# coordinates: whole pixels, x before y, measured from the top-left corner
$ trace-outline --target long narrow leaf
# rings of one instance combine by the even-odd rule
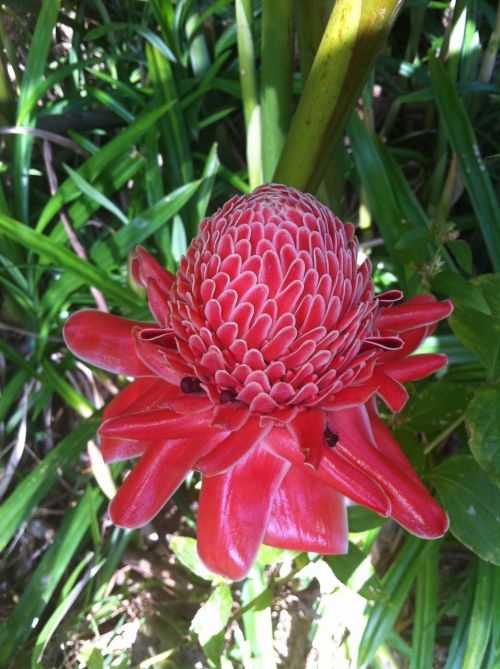
[[[500,208],[485,164],[481,156],[477,139],[473,128],[464,106],[455,88],[453,83],[441,62],[432,55],[429,61],[429,67],[433,91],[443,124],[450,143],[456,155],[459,169],[476,215],[479,226],[485,242],[486,248],[495,271],[500,271]]]

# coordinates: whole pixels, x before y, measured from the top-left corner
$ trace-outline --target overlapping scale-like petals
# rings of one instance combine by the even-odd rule
[[[394,411],[400,411],[409,397],[404,383],[423,378],[447,364],[445,355],[414,353],[428,334],[451,313],[452,303],[421,294],[405,302],[398,289],[375,295],[369,259],[358,263],[358,244],[352,224],[344,225],[314,197],[280,185],[266,185],[229,201],[215,215],[204,220],[174,276],[140,246],[130,264],[133,277],[147,292],[149,308],[156,323],[141,323],[93,311],[81,311],[70,318],[63,331],[69,348],[81,358],[111,372],[137,378],[107,406],[99,433],[106,462],[139,458],[109,507],[113,522],[129,528],[149,523],[193,468],[203,473],[198,518],[198,550],[209,569],[237,580],[246,576],[262,541],[279,547],[339,554],[348,547],[344,497],[394,519],[419,536],[433,538],[445,533],[449,521],[420,480],[377,411],[377,395]]]

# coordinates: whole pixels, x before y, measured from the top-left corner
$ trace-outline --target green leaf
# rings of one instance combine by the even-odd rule
[[[371,661],[380,645],[384,643],[398,616],[415,579],[426,559],[430,544],[409,536],[404,546],[383,578],[382,583],[388,595],[387,599],[376,603],[373,608],[369,611],[367,623],[360,643],[358,655],[358,667],[364,666]]]
[[[221,577],[207,569],[199,557],[197,550],[196,540],[190,537],[173,535],[169,537],[169,546],[181,564],[194,574],[200,578],[210,582]]]
[[[47,493],[54,484],[59,475],[59,471],[63,471],[78,458],[87,441],[95,435],[100,421],[96,417],[87,420],[63,439],[59,443],[40,464],[19,483],[14,491],[10,496],[0,507],[0,516],[2,520],[0,528],[0,552],[4,549],[21,524],[28,516],[32,510]]]
[[[364,507],[357,505],[353,506],[349,506],[347,510],[348,518],[348,524],[349,532],[355,533],[364,532],[382,526],[387,519],[372,511]]]
[[[54,245],[49,238],[21,223],[0,213],[0,230],[13,239],[27,248],[52,262],[58,267],[77,276],[87,284],[103,291],[105,295],[116,300],[118,304],[133,307],[140,305],[140,301],[138,297],[117,283],[103,270],[80,258],[66,248]]]
[[[449,321],[451,327],[461,342],[478,356],[487,371],[489,379],[494,381],[500,378],[500,274],[483,275],[472,280],[472,284],[479,289],[490,308],[492,315],[487,315],[471,309],[458,303]]]
[[[439,554],[440,542],[432,542],[427,558],[423,564],[421,570],[417,576],[416,583],[414,622],[412,634],[411,655],[409,669],[422,669],[433,665],[436,622],[439,616],[437,611]]]
[[[403,250],[414,249],[417,247],[426,247],[427,244],[434,241],[434,237],[432,233],[429,229],[421,228],[412,228],[405,231],[398,239],[395,245],[396,250]]]
[[[0,666],[4,666],[16,649],[21,647],[36,626],[79,545],[89,528],[88,503],[87,495],[91,495],[93,503],[97,505],[102,499],[98,493],[89,490],[76,507],[65,514],[64,520],[54,540],[38,564],[14,610],[0,630]]]
[[[387,0],[383,2],[367,2],[347,0],[337,0],[334,5],[292,121],[274,177],[275,182],[290,185],[307,192],[314,192],[323,177],[332,149],[341,138],[347,122],[378,53],[401,6],[397,0]]]
[[[407,425],[416,430],[432,433],[441,431],[460,417],[465,411],[474,391],[466,385],[446,382],[432,382],[418,393],[412,397],[404,411],[403,416]]]
[[[231,614],[233,599],[230,587],[224,583],[219,583],[214,589],[207,600],[197,612],[191,623],[191,628],[197,635],[200,643],[209,659],[217,666],[219,665],[221,653],[224,642],[224,635],[225,629]]]
[[[462,543],[486,561],[500,565],[500,519],[499,515],[500,503],[500,491],[477,464],[472,456],[465,455],[452,457],[430,472],[427,476],[437,490],[441,502],[450,517],[450,530]]]
[[[84,178],[77,172],[64,164],[64,168],[70,177],[81,191],[84,194],[90,199],[94,201],[97,205],[106,209],[124,224],[128,225],[128,219],[124,213],[107,197],[94,187]]]
[[[472,273],[473,262],[472,255],[472,250],[469,244],[463,240],[452,240],[447,243],[447,245],[458,263],[463,270],[469,274]]]
[[[462,178],[473,206],[484,241],[495,271],[500,271],[500,211],[497,198],[486,167],[481,156],[478,142],[472,125],[462,101],[449,74],[439,59],[431,55],[429,59],[429,67],[434,95],[446,133],[456,157]]]
[[[491,310],[482,293],[478,287],[467,281],[459,274],[447,271],[442,271],[433,277],[431,285],[434,292],[442,293],[448,296],[456,303],[487,315],[491,315]]]
[[[500,487],[500,389],[485,389],[477,391],[467,410],[466,423],[469,434],[469,445],[472,453],[478,463],[491,479]]]
[[[469,622],[468,634],[461,669],[476,669],[482,666],[488,648],[491,630],[494,619],[498,617],[498,610],[493,609],[493,596],[495,592],[495,582],[498,570],[492,565],[480,560],[478,564],[476,586],[473,605]]]
[[[78,174],[91,183],[108,169],[111,163],[122,156],[124,161],[130,155],[132,145],[150,128],[155,125],[172,106],[175,102],[171,101],[138,118],[138,119],[127,128],[101,148],[96,154],[92,156],[77,170]],[[63,205],[80,195],[80,190],[71,178],[67,178],[53,197],[48,200],[37,222],[36,230],[41,233],[51,220],[58,212]],[[138,161],[143,160],[137,156]]]
[[[97,242],[92,248],[90,256],[99,267],[121,263],[126,259],[127,255],[137,245],[142,243],[150,237],[177,214],[180,210],[190,199],[199,187],[200,182],[196,181],[182,186],[160,200],[152,206],[136,216],[125,226],[120,228],[117,232],[104,241]]]

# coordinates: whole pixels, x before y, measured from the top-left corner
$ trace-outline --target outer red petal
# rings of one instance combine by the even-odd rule
[[[453,305],[451,301],[447,300],[440,302],[434,301],[426,303],[422,303],[418,300],[412,299],[403,304],[382,308],[379,312],[375,322],[376,327],[383,331],[402,332],[415,328],[429,325],[446,318],[453,312]]]
[[[301,451],[305,456],[305,462],[317,469],[320,463],[324,446],[325,436],[325,415],[323,411],[318,409],[311,409],[299,413],[294,420],[289,423],[288,428],[295,438]]]
[[[77,356],[91,364],[111,372],[135,377],[152,376],[153,372],[140,360],[135,351],[135,342],[131,330],[138,328],[150,327],[149,324],[131,321],[109,314],[93,310],[84,310],[76,313],[67,321],[63,329],[64,338],[69,349]]]
[[[347,520],[343,497],[310,474],[310,468],[304,466],[292,466],[285,477],[274,500],[264,542],[269,545],[293,550],[310,551],[326,554],[337,554],[347,552]]]
[[[132,270],[135,281],[140,285],[147,289],[149,280],[154,280],[161,291],[166,295],[169,293],[171,287],[175,280],[175,275],[171,273],[160,265],[160,263],[154,258],[141,246],[136,246],[136,255],[132,263]]]
[[[154,409],[149,411],[121,416],[105,421],[99,429],[99,435],[106,437],[119,437],[129,439],[149,440],[164,439],[178,439],[187,436],[197,436],[202,437],[209,434],[221,433],[221,431],[210,427],[211,413],[196,413],[191,416],[181,415],[167,409]]]
[[[385,373],[402,383],[419,380],[424,378],[445,366],[449,360],[445,354],[418,354],[384,365],[383,369]]]
[[[312,466],[308,465],[311,476],[333,488],[353,501],[367,507],[384,516],[389,516],[391,509],[390,502],[380,486],[365,474],[338,455],[335,450],[324,446],[323,455],[319,469],[315,470]],[[295,440],[287,429],[275,428],[263,439],[263,446],[268,450],[279,457],[284,458],[295,465],[303,466],[304,462],[304,457]]]
[[[425,538],[436,538],[442,536],[448,528],[448,518],[442,509],[423,486],[419,485],[402,470],[378,451],[367,438],[363,428],[359,423],[359,412],[353,410],[331,414],[332,419],[331,426],[339,435],[339,442],[335,449],[341,456],[372,478],[382,487],[392,506],[391,516],[415,535]]]
[[[270,430],[272,426],[270,425],[264,428],[260,427],[259,421],[259,417],[251,417],[242,429],[231,433],[212,451],[207,455],[197,462],[196,467],[206,476],[211,476],[223,473],[232,467],[240,460],[256,445],[263,439]]]
[[[187,438],[173,441],[159,442],[149,448],[124,482],[110,505],[109,510],[112,521],[119,526],[131,528],[142,526],[151,520],[161,509],[182,482],[196,460],[208,450],[217,444],[217,439],[200,441],[195,439]]]
[[[203,479],[199,505],[198,524],[198,550],[200,557],[210,570],[236,580],[240,580],[248,573],[264,536],[272,504],[278,489],[290,465],[261,448],[257,448],[248,453],[247,457],[225,474]]]

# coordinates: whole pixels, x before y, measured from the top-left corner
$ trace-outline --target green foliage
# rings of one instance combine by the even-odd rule
[[[0,9],[0,459],[1,573],[0,667],[86,666],[95,669],[132,666],[144,646],[155,655],[138,659],[138,669],[160,666],[191,669],[198,663],[229,669],[273,668],[286,615],[303,651],[322,654],[334,663],[424,669],[447,652],[445,669],[497,669],[500,655],[498,522],[500,471],[500,224],[498,200],[500,144],[493,128],[498,116],[498,9],[492,1],[454,3],[321,0],[235,0],[153,0],[147,3],[38,3],[7,1]],[[349,506],[350,550],[345,556],[318,557],[263,546],[250,577],[236,586],[209,572],[198,558],[193,536],[195,485],[180,489],[162,521],[135,534],[108,527],[101,488],[111,494],[122,478],[122,468],[96,461],[97,410],[125,383],[77,363],[65,350],[60,330],[69,313],[94,304],[134,318],[147,317],[143,292],[131,286],[126,269],[136,244],[145,244],[172,272],[203,217],[229,198],[272,178],[314,193],[344,219],[356,222],[363,252],[372,260],[377,291],[400,286],[408,296],[429,290],[455,302],[450,331],[445,324],[423,342],[421,352],[447,353],[450,364],[438,379],[411,385],[410,402],[391,425],[410,460],[434,489],[450,517],[450,534],[435,544],[404,536],[392,523],[361,507]],[[290,636],[278,648],[299,657]],[[332,646],[332,630],[339,630],[343,642]]]

